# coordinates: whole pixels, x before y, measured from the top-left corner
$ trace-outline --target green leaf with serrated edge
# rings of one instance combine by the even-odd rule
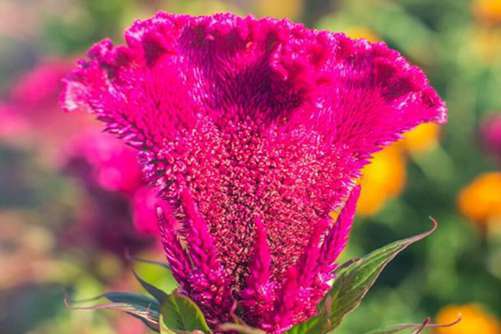
[[[175,292],[167,297],[161,307],[160,322],[161,333],[177,333],[199,331],[206,333],[211,333],[210,329],[203,314],[197,305],[190,299]]]
[[[412,244],[430,235],[436,228],[437,224],[433,220],[433,227],[428,231],[409,238],[394,242],[372,252],[339,272],[335,280],[332,288],[319,306],[321,312],[325,312],[329,321],[329,330],[337,327],[341,322],[345,315],[354,310],[359,304],[382,271],[390,261],[394,259],[398,254]]]
[[[432,234],[438,225],[433,219],[433,227],[428,231],[409,238],[393,242],[357,260],[337,271],[335,280],[331,289],[324,298],[318,307],[318,322],[315,326],[311,327],[310,332],[300,332],[294,328],[291,333],[326,333],[337,327],[345,316],[352,311],[357,308],[368,291],[387,264],[397,256],[402,251],[412,244]],[[309,329],[308,325],[300,324],[296,326],[307,326],[303,328]]]

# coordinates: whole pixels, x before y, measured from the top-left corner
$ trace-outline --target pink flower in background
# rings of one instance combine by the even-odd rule
[[[89,115],[82,113],[75,118],[60,112],[58,100],[62,87],[62,80],[71,68],[71,61],[63,59],[47,59],[36,65],[34,69],[22,75],[13,86],[5,103],[9,106],[9,118],[16,120],[17,124],[23,124],[23,131],[17,131],[15,135],[10,136],[11,141],[26,142],[37,141],[37,148],[46,152],[54,150],[54,146],[66,141],[72,135],[85,129],[95,128],[95,122]]]
[[[139,232],[148,235],[158,235],[159,231],[157,220],[156,209],[160,202],[157,192],[154,188],[147,186],[143,186],[135,192],[132,199],[133,213],[133,219],[135,227]]]
[[[12,103],[35,109],[39,109],[43,107],[50,108],[54,107],[58,97],[61,87],[61,80],[68,72],[71,68],[71,63],[69,60],[57,59],[48,59],[43,61],[30,71],[20,77],[12,89],[11,94]],[[33,116],[42,118],[42,114],[34,112]]]
[[[501,114],[487,118],[484,122],[483,122],[480,129],[482,142],[485,148],[490,152],[497,158],[501,161]]]
[[[136,199],[136,192],[144,193],[146,185],[142,178],[142,172],[138,164],[136,151],[123,145],[110,135],[101,133],[96,130],[96,121],[89,115],[82,113],[76,117],[61,113],[58,101],[62,86],[62,78],[70,71],[70,61],[62,59],[50,59],[42,62],[29,72],[21,76],[10,92],[7,105],[0,105],[0,139],[11,144],[23,144],[32,145],[51,168],[61,168],[76,178],[84,190],[82,201],[78,206],[74,224],[69,227],[63,238],[63,243],[70,245],[88,246],[97,249],[106,249],[122,257],[129,251],[135,251],[150,247],[155,239],[153,231],[156,225],[155,208],[151,201],[139,203]],[[65,147],[63,156],[59,156],[60,146]]]
[[[137,159],[137,154],[132,148],[122,145],[120,141],[107,134],[91,131],[74,138],[67,146],[60,160],[61,167],[66,173],[75,177],[85,191],[85,195],[77,216],[77,224],[71,228],[66,237],[71,243],[91,245],[95,248],[108,250],[122,257],[129,251],[134,252],[151,246],[156,230],[151,226],[156,226],[155,208],[159,201],[146,200],[138,202],[135,197],[143,198],[145,192],[156,192],[145,185]]]
[[[67,144],[62,159],[66,165],[73,164],[76,166],[72,169],[81,169],[80,178],[84,179],[86,184],[90,183],[94,183],[105,190],[122,192],[126,194],[133,194],[136,190],[144,185],[140,167],[137,161],[137,155],[136,151],[129,147],[122,145],[120,141],[109,135],[101,133],[97,131],[88,131],[73,139]],[[83,163],[85,167],[76,167]]]
[[[231,320],[232,307],[247,323],[272,333],[280,333],[313,315],[334,276],[335,261],[346,245],[359,192],[356,181],[372,154],[399,137],[404,132],[423,122],[446,120],[446,108],[421,71],[384,44],[350,39],[341,34],[310,30],[286,20],[243,18],[228,14],[200,17],[180,16],[160,13],[151,19],[137,22],[126,32],[126,46],[113,46],[109,40],[96,44],[67,80],[63,104],[68,111],[79,109],[91,111],[107,125],[107,129],[140,151],[143,167],[149,181],[157,186],[165,202],[159,212],[162,240],[169,263],[184,293],[199,303],[212,327]],[[332,210],[342,211],[335,222],[328,217]]]
[[[0,141],[5,141],[15,145],[18,141],[19,142],[28,135],[29,131],[29,125],[25,118],[17,114],[16,113],[13,107],[0,103]]]

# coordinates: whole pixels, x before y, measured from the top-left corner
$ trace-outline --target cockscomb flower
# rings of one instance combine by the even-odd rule
[[[77,174],[83,180],[85,184],[95,184],[105,190],[119,192],[126,194],[132,194],[145,184],[142,178],[141,168],[137,162],[137,155],[136,151],[122,144],[119,140],[108,134],[104,134],[98,131],[89,130],[71,139],[66,145],[60,157],[60,164],[70,172]]]
[[[136,22],[125,34],[126,45],[114,47],[109,39],[96,44],[67,80],[63,96],[65,110],[87,109],[108,125],[106,129],[141,151],[141,160],[148,179],[157,186],[166,203],[159,212],[159,222],[164,248],[173,274],[180,284],[180,292],[190,297],[199,305],[213,330],[236,314],[247,323],[271,333],[280,333],[315,314],[317,304],[325,294],[334,275],[335,261],[346,245],[359,191],[355,181],[373,153],[400,137],[401,133],[423,122],[446,120],[446,108],[421,71],[384,44],[350,39],[341,34],[312,30],[285,20],[243,18],[229,14],[195,17],[160,13],[150,19]],[[341,211],[335,223],[328,216],[332,210]]]
[[[129,252],[133,253],[151,246],[158,231],[154,229],[156,223],[155,210],[159,202],[158,198],[153,197],[156,192],[153,188],[147,186],[142,177],[141,169],[138,163],[136,151],[124,145],[117,139],[108,134],[95,131],[87,131],[69,141],[59,159],[60,168],[67,174],[75,178],[85,191],[83,200],[74,225],[65,234],[62,241],[73,244],[90,246],[94,248],[107,250],[122,258]],[[139,203],[136,198],[142,199]]]
[[[16,113],[15,108],[6,104],[0,103],[0,142],[7,142],[10,144],[15,144],[21,142],[23,137],[26,137],[29,132],[29,126],[27,121],[22,117]]]
[[[71,61],[64,59],[47,59],[39,63],[31,70],[23,74],[13,87],[10,93],[10,97],[15,104],[19,104],[34,109],[32,116],[42,118],[44,113],[37,113],[36,110],[43,108],[53,108],[57,102],[58,94],[61,84],[61,80],[71,68]]]
[[[55,155],[54,150],[62,142],[66,141],[78,131],[96,127],[95,120],[83,113],[74,118],[61,113],[58,103],[58,99],[62,86],[61,81],[71,68],[71,62],[67,59],[54,58],[43,60],[32,69],[22,74],[7,93],[5,104],[10,108],[3,113],[0,109],[0,117],[3,123],[0,127],[1,137],[9,136],[9,141],[18,144],[27,144],[36,142],[37,151],[43,151],[42,157],[52,164]]]

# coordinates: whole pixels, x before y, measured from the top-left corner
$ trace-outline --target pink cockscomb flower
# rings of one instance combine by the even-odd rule
[[[75,244],[83,244],[99,249],[104,249],[122,257],[129,251],[134,252],[151,246],[155,235],[159,232],[153,228],[156,222],[155,215],[155,210],[160,201],[157,197],[146,201],[137,202],[136,197],[144,198],[146,193],[150,197],[157,192],[145,184],[137,159],[136,151],[124,145],[120,141],[108,134],[100,133],[96,131],[87,131],[72,139],[67,145],[60,159],[60,166],[63,171],[76,179],[85,191],[80,210],[77,214],[77,223],[65,234],[65,241]]]
[[[63,59],[48,59],[41,62],[34,68],[30,71],[22,75],[13,87],[10,93],[10,97],[14,103],[37,109],[44,107],[53,108],[54,104],[58,97],[58,92],[61,87],[61,79],[70,69],[71,61]],[[34,113],[34,117],[41,117],[44,115]]]
[[[144,185],[141,169],[137,161],[137,152],[131,148],[124,145],[118,140],[110,135],[91,130],[83,133],[73,138],[66,146],[61,157],[61,164],[70,168],[70,171],[77,171],[80,178],[84,180],[86,184],[90,183],[94,183],[105,190],[121,192],[125,194],[132,194],[138,189]]]
[[[7,142],[13,144],[20,142],[22,142],[23,138],[27,137],[30,129],[29,125],[25,118],[21,116],[16,113],[15,108],[6,104],[2,104],[0,101],[0,142]]]
[[[54,147],[67,140],[69,136],[73,135],[83,129],[95,128],[95,121],[85,113],[80,113],[76,118],[61,113],[58,103],[62,85],[62,80],[71,68],[71,60],[54,58],[44,60],[37,64],[34,68],[20,76],[8,93],[6,104],[10,106],[12,116],[23,122],[27,129],[12,141],[36,141],[38,149],[50,154],[50,158],[52,158]]]
[[[346,245],[359,192],[356,181],[372,153],[400,137],[401,133],[423,122],[446,120],[446,108],[421,71],[384,44],[350,39],[341,34],[312,30],[285,20],[242,18],[231,14],[197,17],[160,13],[150,19],[136,22],[125,34],[127,45],[114,47],[109,39],[96,44],[66,81],[64,106],[66,110],[87,109],[108,125],[106,129],[141,151],[141,160],[148,179],[159,188],[161,197],[168,203],[159,210],[160,228],[165,252],[182,293],[192,298],[201,308],[213,330],[236,314],[249,324],[271,333],[280,333],[315,314],[317,304],[328,290],[337,258]],[[328,214],[334,210],[341,210],[337,220],[332,222]]]
[[[484,122],[483,122],[480,129],[482,142],[485,148],[497,158],[501,162],[501,114],[487,118]]]

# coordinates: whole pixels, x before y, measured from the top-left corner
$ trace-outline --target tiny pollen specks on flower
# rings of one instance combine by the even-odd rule
[[[350,39],[343,34],[312,30],[286,20],[262,19],[224,14],[197,17],[159,13],[150,19],[136,22],[125,34],[126,45],[114,47],[109,39],[96,44],[65,81],[63,104],[69,112],[78,109],[89,110],[106,124],[106,129],[140,151],[140,160],[147,179],[158,187],[165,202],[158,211],[160,232],[166,255],[181,292],[199,305],[213,330],[232,319],[233,310],[248,324],[271,333],[281,333],[315,314],[317,305],[335,278],[336,259],[346,246],[360,189],[356,184],[362,168],[376,151],[399,138],[403,132],[425,122],[446,122],[445,104],[429,85],[422,71],[408,63],[401,55],[384,44]],[[334,210],[340,213],[334,221],[328,214]]]

